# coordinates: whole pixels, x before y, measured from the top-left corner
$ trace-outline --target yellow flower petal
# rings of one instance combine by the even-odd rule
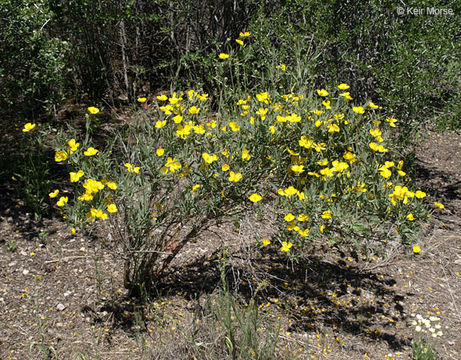
[[[255,202],[253,203],[259,202],[262,198],[259,194],[255,193],[253,194],[249,197],[250,201]]]

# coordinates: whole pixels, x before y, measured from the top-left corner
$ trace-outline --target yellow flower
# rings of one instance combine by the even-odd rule
[[[175,162],[170,165],[170,170],[173,174],[174,173],[179,170],[180,170],[182,166],[180,162]]]
[[[421,247],[418,245],[414,245],[413,247],[413,251],[416,255],[417,254],[421,252]]]
[[[371,109],[375,109],[379,108],[379,106],[370,101],[368,105],[368,107],[373,108]]]
[[[165,95],[160,95],[155,97],[160,101],[164,101],[168,100],[168,97]]]
[[[355,113],[360,114],[364,114],[365,112],[364,108],[361,106],[357,106],[359,107],[353,107],[352,109]]]
[[[309,216],[302,213],[303,214],[298,215],[297,220],[301,222],[303,222],[309,220]]]
[[[305,136],[303,135],[299,141],[299,145],[307,149],[309,149],[315,146],[315,144],[313,140],[309,139]]]
[[[232,171],[231,170],[230,175],[228,180],[231,182],[237,182],[241,180],[242,176],[242,174],[240,173],[235,173]]]
[[[381,136],[382,134],[381,130],[378,128],[374,129],[369,130],[369,132],[372,136],[376,138],[377,137]]]
[[[215,120],[213,120],[211,121],[206,124],[208,127],[213,129],[216,128],[217,124]]]
[[[88,107],[88,111],[92,114],[94,115],[98,113],[99,113],[100,110],[98,108],[94,107]]]
[[[320,170],[320,174],[325,176],[327,177],[331,177],[335,174],[334,173],[333,169],[328,168],[324,168]]]
[[[56,162],[60,162],[65,161],[68,157],[68,153],[65,151],[57,151],[55,155],[55,160]]]
[[[377,151],[378,151],[379,147],[377,143],[373,142],[372,142],[368,144],[370,145],[369,146],[372,150]]]
[[[426,193],[419,190],[418,189],[415,193],[415,197],[420,199],[425,197],[426,195]]]
[[[242,159],[245,160],[250,160],[251,156],[249,153],[250,152],[246,149],[245,148],[242,152]]]
[[[399,120],[392,118],[389,117],[385,120],[388,122],[391,127],[395,127],[395,123]]]
[[[107,219],[108,217],[107,213],[105,213],[100,209],[91,208],[89,214],[87,214],[87,217],[91,219],[92,218],[94,218]]]
[[[323,107],[324,105],[326,109],[331,109],[331,103],[328,99],[328,101],[323,101],[322,103]]]
[[[385,178],[389,178],[392,174],[392,173],[388,168],[383,166],[378,169],[380,171],[380,175]]]
[[[229,126],[231,129],[231,130],[235,132],[240,130],[241,129],[239,125],[238,124],[234,122],[231,122],[230,121]]]
[[[262,198],[259,194],[255,193],[253,194],[249,197],[249,200],[255,203],[259,202]]]
[[[287,120],[292,123],[300,122],[301,120],[301,116],[298,115],[294,113],[291,114],[291,115],[287,117]],[[267,108],[266,111],[267,113]]]
[[[260,116],[262,121],[266,119],[266,115],[269,109],[265,108],[259,108],[256,112],[256,114]],[[254,123],[254,119],[252,117],[252,123]]]
[[[292,213],[288,213],[284,218],[285,221],[290,222],[294,220],[295,218],[295,217]]]
[[[195,106],[191,106],[193,107],[189,108],[188,112],[191,114],[198,114],[200,112],[200,108],[199,108]]]
[[[349,152],[345,152],[345,154],[343,156],[344,159],[349,161],[351,164],[355,162],[356,155],[351,152],[347,151]]]
[[[106,185],[109,188],[113,190],[116,190],[117,188],[117,186],[115,182],[106,182],[105,186]]]
[[[79,172],[70,172],[70,181],[73,182],[78,182],[80,179],[84,174],[85,173],[81,170],[77,171]]]
[[[193,194],[194,193],[202,186],[199,184],[195,184],[197,185],[193,185],[192,190]]]
[[[159,128],[158,129],[165,127],[163,126],[166,126],[166,120],[161,121],[162,120],[157,121],[155,124],[155,128]]]
[[[71,227],[70,230],[71,230],[71,234],[74,235],[76,234],[76,229],[73,227]]]
[[[181,123],[182,119],[183,121],[183,116],[179,115],[177,115],[173,117],[173,121],[177,124]]]
[[[93,195],[90,192],[86,191],[86,192],[77,198],[80,201],[91,201],[93,199]]]
[[[125,163],[124,166],[126,167],[128,172],[130,172],[139,173],[140,167],[136,167],[133,165],[129,163]]]
[[[89,147],[84,153],[85,156],[93,156],[97,154],[98,152],[98,150],[92,147]]]
[[[344,83],[343,83],[339,85],[338,84],[338,89],[342,90],[346,90],[350,88],[350,86]]]
[[[388,152],[388,149],[381,145],[378,146],[378,151],[382,153],[387,152]]]
[[[140,103],[143,103],[147,101],[147,98],[143,97],[139,98],[136,100]]]
[[[287,117],[278,115],[276,118],[278,122],[283,123],[287,121],[288,120]]]
[[[236,39],[236,41],[239,45],[243,46],[244,44],[244,42],[242,40],[238,39]]]
[[[88,179],[83,185],[83,186],[90,194],[92,193],[96,193],[104,188],[104,184],[103,183],[92,179]]]
[[[291,166],[291,169],[294,173],[299,174],[305,171],[304,169],[304,165],[295,165]]]
[[[164,112],[165,115],[171,115],[172,113],[173,108],[172,107],[170,104],[167,104],[167,105],[159,107],[159,109],[163,112]]]
[[[288,243],[284,241],[283,243],[282,241],[282,248],[281,246],[280,251],[284,252],[288,252],[292,246],[293,244],[290,242],[288,242]]]
[[[286,71],[287,68],[285,64],[281,64],[275,67],[283,71]]]
[[[269,239],[263,238],[262,241],[264,247],[269,245],[271,242]]]
[[[219,58],[223,60],[229,58],[229,54],[224,53],[220,53],[219,56]]]
[[[59,190],[57,189],[53,191],[54,192],[49,193],[49,197],[51,198],[55,198],[59,193]]]
[[[112,203],[108,205],[107,208],[108,212],[113,213],[117,212],[118,210],[115,204]]]
[[[60,198],[57,203],[56,205],[60,207],[63,207],[68,201],[68,197],[60,197]]]
[[[267,92],[263,92],[263,93],[256,94],[256,97],[258,101],[264,103],[268,104],[269,102],[269,94]]]
[[[340,130],[339,126],[336,124],[329,124],[328,127],[328,132],[331,133],[335,132],[339,132]]]
[[[318,89],[316,90],[318,95],[322,97],[325,97],[329,95],[330,94],[326,91],[328,90],[322,89],[320,90]]]
[[[412,213],[411,213],[407,215],[406,218],[411,221],[415,220],[414,219],[414,217]]]
[[[210,164],[217,160],[218,160],[218,156],[215,154],[210,155],[207,153],[203,153],[202,156],[206,163]]]
[[[309,235],[310,230],[307,228],[303,230],[298,230],[298,234],[303,237],[308,237]]]
[[[318,143],[320,144],[316,144],[314,148],[316,152],[320,152],[326,149],[326,144],[322,143]]]
[[[30,122],[25,124],[23,129],[22,130],[23,132],[27,132],[35,128],[36,124],[35,123],[31,124],[33,123],[30,123]]]
[[[165,150],[162,148],[158,148],[156,151],[157,156],[159,156],[159,157],[164,155]]]
[[[240,32],[239,36],[242,37],[248,37],[252,34],[249,32]]]
[[[347,102],[348,101],[353,100],[353,98],[351,97],[349,92],[346,92],[339,94],[339,96],[343,96]]]
[[[332,212],[329,210],[325,211],[324,211],[321,216],[324,219],[331,219],[332,215]]]
[[[172,97],[168,99],[170,104],[173,105],[174,105],[183,99],[181,96],[182,96],[182,92],[178,98],[176,92],[173,92]]]
[[[290,197],[298,193],[298,191],[292,186],[290,186],[290,187],[284,190],[284,195],[288,197]]]
[[[436,202],[434,202],[434,205],[438,207],[440,209],[444,209],[445,207],[442,203]]]
[[[68,141],[68,145],[70,149],[70,154],[71,154],[77,150],[80,144],[81,143],[77,143],[75,139],[72,139]]]
[[[224,171],[224,172],[229,170],[230,168],[231,167],[227,164],[223,164],[225,165],[222,165],[222,171]]]

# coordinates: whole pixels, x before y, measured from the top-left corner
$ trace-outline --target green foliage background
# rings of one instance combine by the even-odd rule
[[[402,4],[389,0],[359,1],[243,0],[198,1],[128,0],[114,2],[91,0],[50,1],[4,0],[0,3],[1,29],[0,49],[3,57],[0,66],[0,80],[3,90],[1,100],[3,105],[49,109],[60,105],[65,98],[96,103],[104,101],[113,104],[182,84],[202,85],[211,94],[216,88],[213,60],[218,52],[238,47],[235,41],[240,31],[251,30],[254,49],[260,48],[251,58],[258,70],[251,78],[251,85],[261,87],[261,80],[270,78],[268,65],[279,61],[293,67],[301,62],[305,70],[296,74],[301,82],[312,83],[318,87],[347,81],[363,99],[372,99],[390,109],[412,129],[437,117],[439,124],[449,127],[459,127],[460,111],[460,28],[461,5],[455,2],[441,1],[411,1],[406,8],[444,8],[453,10],[453,15],[397,15],[397,8]],[[295,58],[293,48],[299,49]]]

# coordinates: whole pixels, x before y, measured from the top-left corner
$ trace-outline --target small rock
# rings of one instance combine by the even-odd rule
[[[24,269],[22,273],[24,275],[28,275],[29,274],[29,270],[25,269]]]
[[[56,308],[57,308],[58,311],[62,311],[67,307],[61,303],[59,303]]]
[[[13,261],[9,263],[10,268],[11,267],[16,265],[17,263],[17,261]]]
[[[70,291],[66,291],[63,295],[65,296],[63,297],[67,297],[71,295],[73,293]]]

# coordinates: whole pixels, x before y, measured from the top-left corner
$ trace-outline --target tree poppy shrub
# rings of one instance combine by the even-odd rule
[[[366,246],[368,239],[384,240],[392,227],[398,230],[403,242],[410,243],[418,227],[418,221],[426,218],[427,214],[420,201],[425,195],[422,191],[410,191],[403,162],[392,157],[392,131],[399,121],[386,117],[373,102],[354,107],[346,83],[332,90],[321,89],[302,95],[261,92],[237,99],[230,108],[221,106],[215,115],[208,110],[209,97],[193,90],[160,96],[152,103],[153,111],[139,110],[134,122],[116,130],[106,149],[93,149],[88,136],[81,147],[75,139],[61,140],[54,160],[68,164],[71,170],[70,180],[75,186],[74,199],[59,198],[57,205],[62,208],[73,228],[91,225],[96,222],[105,222],[107,231],[121,248],[125,263],[125,284],[133,294],[140,295],[149,289],[153,282],[166,268],[187,242],[197,236],[201,230],[221,217],[252,207],[256,210],[264,204],[270,204],[278,216],[279,238],[280,250],[294,256],[301,255],[308,241],[320,239],[338,242],[343,240],[354,241],[359,246]]]

